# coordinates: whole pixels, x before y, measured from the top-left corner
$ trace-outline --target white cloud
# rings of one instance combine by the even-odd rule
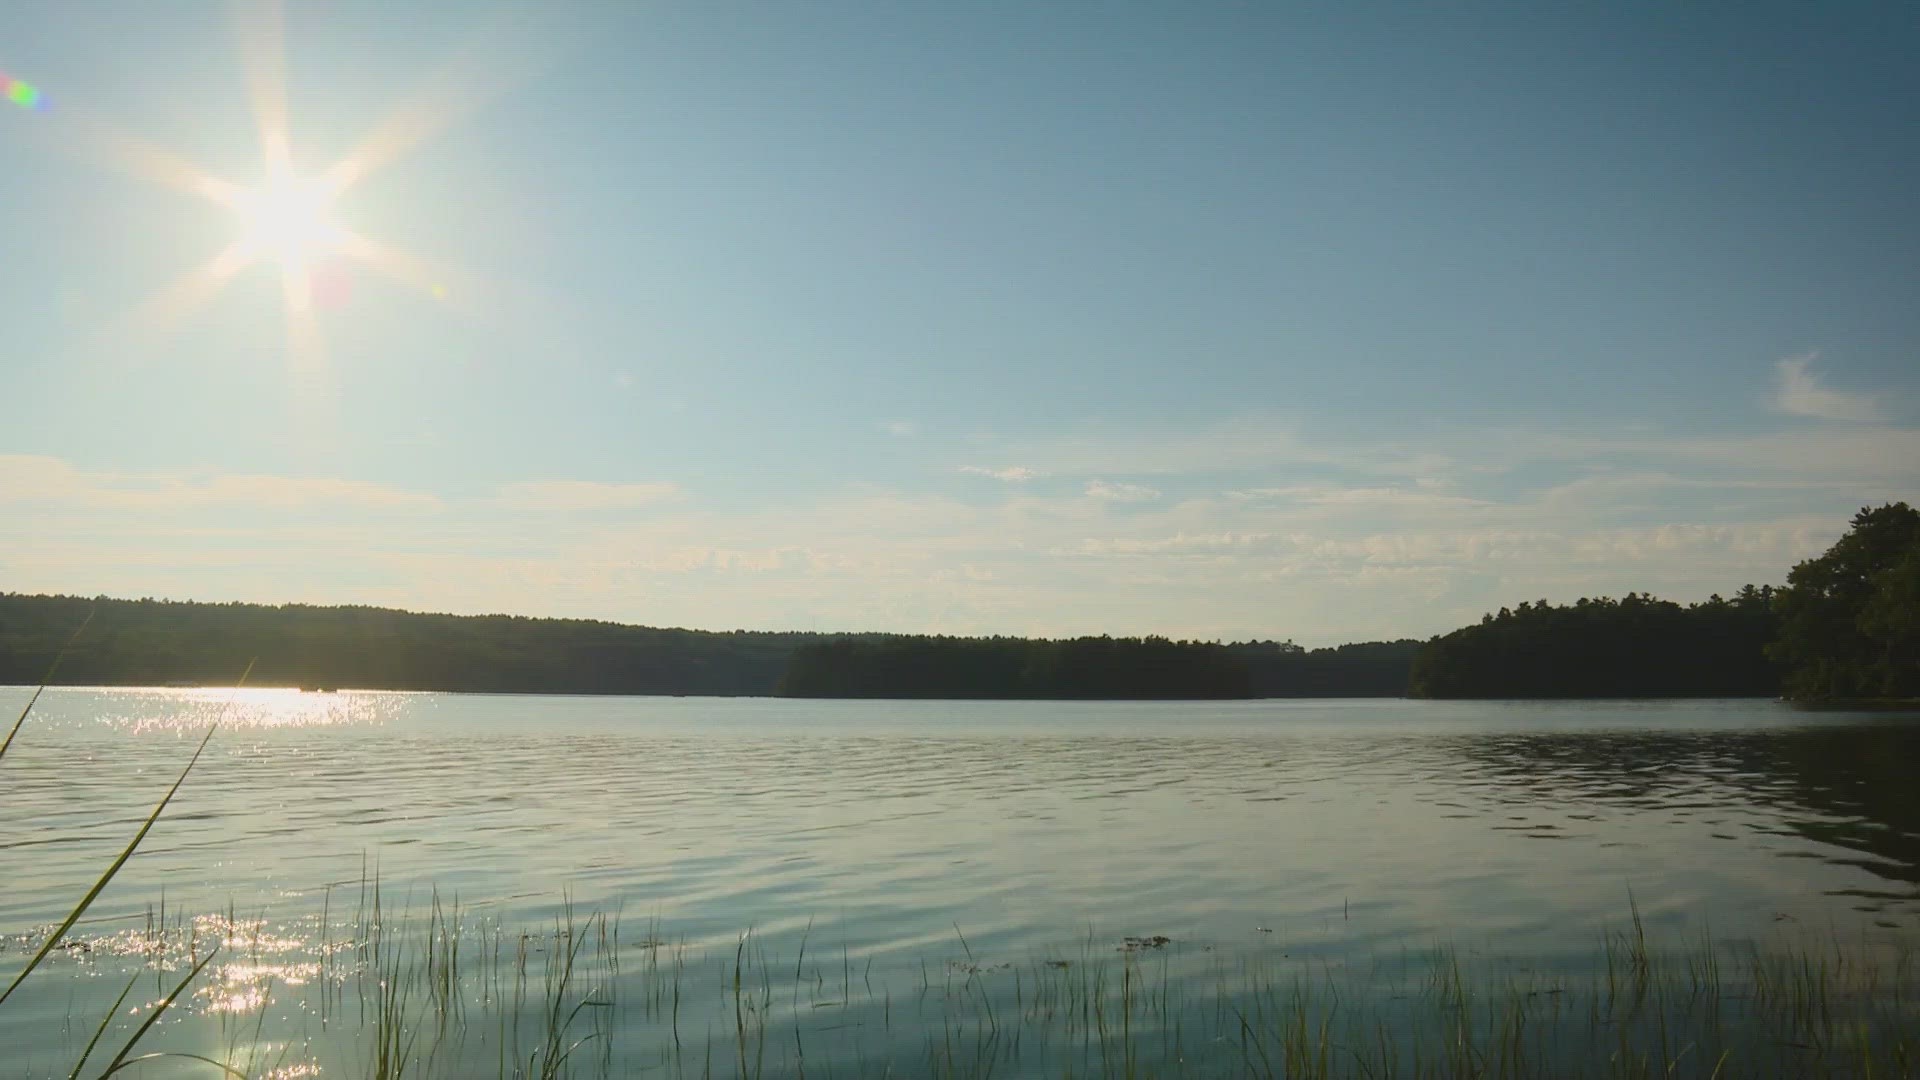
[[[1013,466],[996,469],[977,466],[961,466],[958,471],[965,474],[983,476],[1010,483],[1024,483],[1040,475],[1036,471],[1022,466]]]
[[[1879,418],[1880,411],[1873,397],[1864,393],[1834,390],[1823,386],[1811,366],[1818,354],[1809,353],[1783,359],[1776,363],[1776,384],[1773,396],[1773,406],[1777,411],[1790,415],[1832,420],[1871,421]]]
[[[373,482],[347,479],[240,474],[194,475],[83,470],[59,458],[31,455],[0,455],[0,503],[31,503],[68,508],[117,508],[129,510],[183,510],[216,506],[264,510],[294,510],[357,504],[364,507],[430,509],[440,505],[436,497]]]
[[[1265,533],[1216,533],[1194,534],[1182,532],[1171,536],[1152,538],[1086,539],[1072,546],[1053,549],[1048,554],[1114,557],[1134,557],[1184,551],[1246,550],[1266,539]]]
[[[1282,418],[1068,425],[1029,440],[977,436],[946,448],[959,458],[933,458],[945,472],[992,479],[961,498],[931,490],[850,487],[805,502],[731,508],[703,505],[666,482],[529,481],[443,497],[362,480],[90,470],[53,458],[0,455],[0,579],[15,589],[248,600],[373,603],[441,610],[592,617],[664,625],[996,633],[1156,633],[1208,637],[1290,637],[1311,644],[1442,631],[1519,600],[1649,590],[1683,600],[1783,578],[1792,564],[1833,542],[1857,507],[1920,494],[1920,428],[1890,422],[1784,423],[1776,430],[1693,430],[1591,417],[1538,422],[1408,424],[1384,434],[1294,427]],[[1822,389],[1806,357],[1781,367],[1781,406],[1797,416],[1868,420],[1866,398]],[[919,428],[900,420],[870,430],[912,436]],[[646,512],[575,515],[539,511],[636,509]]]
[[[1147,486],[1094,479],[1088,482],[1085,488],[1085,494],[1089,497],[1109,501],[1130,503],[1151,501],[1160,497],[1161,491]]]
[[[1119,515],[1077,493],[1043,497],[1018,489],[986,505],[937,495],[882,492],[841,495],[803,506],[726,510],[670,503],[641,518],[587,520],[534,512],[494,495],[448,501],[438,512],[399,514],[379,503],[331,506],[320,520],[248,513],[216,520],[107,506],[55,517],[34,506],[0,518],[0,573],[15,590],[385,605],[433,610],[579,616],[669,626],[908,630],[959,633],[1160,633],[1208,637],[1290,637],[1308,643],[1439,632],[1521,599],[1649,589],[1686,600],[1754,581],[1780,581],[1791,561],[1821,549],[1845,528],[1844,512],[1711,522],[1678,510],[1634,528],[1539,495],[1468,508],[1413,503],[1386,528],[1364,498],[1344,503],[1329,489],[1316,504],[1222,498],[1148,502]],[[642,497],[651,486],[558,481],[520,487],[521,496],[592,505]]]
[[[997,455],[1025,462],[1044,474],[1090,476],[1106,472],[1139,475],[1187,475],[1310,466],[1374,476],[1420,478],[1447,472],[1456,467],[1452,457],[1429,446],[1398,440],[1308,438],[1291,418],[1270,416],[1247,416],[1206,421],[1171,421],[1093,422],[1071,425],[1043,436],[1012,440],[993,448]]]
[[[910,421],[896,419],[883,422],[880,427],[885,433],[895,437],[909,437],[917,434],[919,430],[918,426]]]
[[[501,499],[509,504],[544,510],[583,510],[628,509],[657,503],[678,497],[681,493],[678,485],[668,482],[612,483],[572,480],[543,480],[504,484],[499,490]]]
[[[1430,481],[1412,488],[1372,487],[1367,486],[1349,487],[1326,483],[1240,489],[1228,492],[1228,498],[1240,501],[1279,501],[1319,507],[1432,508],[1468,508],[1489,505],[1482,500],[1444,493],[1438,481]]]
[[[1537,495],[1542,504],[1570,509],[1609,510],[1634,507],[1657,508],[1683,498],[1696,506],[1716,500],[1748,501],[1801,498],[1808,492],[1835,491],[1836,485],[1830,481],[1782,477],[1755,479],[1682,477],[1666,473],[1602,473],[1581,477],[1546,489]]]

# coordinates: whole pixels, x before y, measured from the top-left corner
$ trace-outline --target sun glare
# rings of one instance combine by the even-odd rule
[[[324,374],[328,364],[319,311],[341,309],[350,303],[358,266],[443,301],[450,295],[444,279],[459,271],[354,232],[335,211],[346,192],[500,90],[499,71],[473,61],[454,64],[376,124],[364,140],[327,168],[305,176],[296,171],[286,98],[282,0],[236,0],[242,62],[265,167],[260,185],[249,189],[213,175],[175,152],[148,142],[75,108],[60,114],[64,134],[92,154],[143,179],[205,199],[233,213],[235,237],[203,265],[184,272],[135,305],[132,322],[140,340],[176,327],[251,266],[278,263],[284,299],[289,365],[305,374]],[[26,108],[44,110],[46,101],[35,88],[0,75],[0,96]]]
[[[337,252],[345,234],[333,217],[331,194],[320,184],[286,175],[275,178],[262,188],[241,196],[238,207],[245,231],[243,242],[253,256],[278,259],[284,271],[302,273],[317,261]]]

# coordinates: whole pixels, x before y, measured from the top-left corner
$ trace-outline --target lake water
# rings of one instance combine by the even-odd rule
[[[688,1043],[721,1045],[724,1071],[779,1075],[836,1060],[865,1062],[940,1039],[891,1015],[913,993],[965,983],[1046,957],[1130,956],[1126,938],[1145,939],[1165,980],[1259,957],[1385,957],[1444,946],[1577,970],[1634,911],[1661,940],[1746,941],[1805,931],[1888,955],[1920,933],[1920,724],[1897,717],[1801,713],[1767,701],[1515,703],[1356,700],[1205,703],[921,702],[49,689],[0,767],[0,970],[8,979],[130,837],[216,718],[224,724],[167,813],[73,936],[0,1012],[0,1040],[23,1075],[64,1075],[104,1007],[143,964],[157,973],[131,1001],[151,1001],[179,966],[143,952],[157,922],[249,955],[167,1015],[158,1038],[192,1041],[200,1028],[252,1008],[280,1031],[282,1076],[344,1037],[313,1018],[312,984],[347,978],[327,968],[336,945],[364,922],[373,876],[388,920],[421,919],[459,899],[464,932],[493,945],[551,931],[562,913],[620,912],[621,940],[637,940],[609,987],[672,951],[693,985],[760,962],[766,1012],[789,995],[796,1031],[747,1067],[735,1015],[690,988]],[[664,1031],[644,989],[626,989],[631,1026]],[[888,1035],[848,1052],[845,1033],[884,1009]],[[701,1075],[698,1053],[671,1068],[656,1049],[632,1050],[663,1075]],[[852,1007],[859,982],[865,1018],[836,1028],[812,1015]],[[1060,1074],[1055,1058],[1004,1064],[994,1075]],[[15,716],[31,691],[0,688],[0,712]],[[644,1071],[630,1059],[602,1058],[609,1075]],[[497,1045],[473,1059],[512,1073]]]

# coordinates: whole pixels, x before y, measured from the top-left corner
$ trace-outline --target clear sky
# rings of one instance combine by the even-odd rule
[[[683,626],[1287,638],[1310,644],[1439,632],[1516,601],[1641,590],[1685,600],[1772,580],[1833,540],[1860,505],[1920,497],[1920,15],[1915,5],[1305,5],[970,2],[481,5],[317,0],[287,6],[100,1],[7,5],[0,17],[0,73],[30,87],[0,119],[0,589],[516,612]]]

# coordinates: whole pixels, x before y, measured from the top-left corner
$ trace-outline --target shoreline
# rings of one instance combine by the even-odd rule
[[[1783,698],[1782,701],[1798,710],[1816,712],[1916,713],[1920,713],[1920,698],[1855,698],[1799,699]]]

